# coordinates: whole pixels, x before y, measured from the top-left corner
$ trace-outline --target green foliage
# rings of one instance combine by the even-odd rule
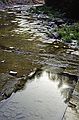
[[[49,32],[46,34],[50,34],[53,33],[54,31],[59,33],[61,37],[62,40],[66,42],[72,42],[72,40],[77,40],[79,45],[79,23],[77,22],[75,23],[74,23],[70,25],[66,24],[66,23],[60,27],[55,28],[54,30],[50,31],[50,33]],[[60,18],[64,17],[64,16],[63,12],[62,15],[58,10],[51,7],[43,6],[39,6],[41,7],[32,8],[31,7],[30,12],[38,14],[42,14],[41,13],[45,14],[49,16],[49,20],[50,18],[51,20],[56,18]]]
[[[57,31],[61,36],[63,40],[67,42],[71,42],[73,40],[77,40],[79,44],[79,23],[76,23],[76,24],[68,26],[69,25],[66,25],[63,27],[57,29]]]
[[[58,10],[51,7],[48,7],[44,5],[42,6],[34,7],[29,10],[31,11],[29,12],[38,14],[42,13],[47,15],[51,18],[52,17],[60,17],[61,16]]]

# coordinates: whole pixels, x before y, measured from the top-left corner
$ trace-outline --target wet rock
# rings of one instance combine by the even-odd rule
[[[72,40],[71,44],[70,42],[70,47],[75,48],[77,48],[77,43],[78,45],[77,40]]]
[[[74,51],[72,52],[71,53],[71,54],[79,56],[79,51]]]
[[[34,72],[31,72],[28,76],[29,79],[34,77],[37,72],[41,71],[41,69],[40,68],[36,68],[32,71]]]
[[[10,96],[14,90],[14,87],[18,80],[18,79],[13,76],[10,76],[12,75],[2,73],[1,75],[0,73],[0,100],[1,100]]]
[[[47,34],[49,38],[57,39],[61,39],[61,37],[59,33],[57,32],[50,33],[52,32],[48,33]]]
[[[5,4],[0,0],[0,9],[4,9],[5,8]]]
[[[48,26],[53,27],[54,27],[55,23],[56,22],[51,22],[51,20],[48,24]]]
[[[56,45],[53,47],[58,48],[60,47]]]
[[[71,120],[72,117],[72,120],[78,120],[79,118],[79,81],[78,81],[75,87],[74,91],[72,95],[72,98],[70,99],[69,106],[66,111],[64,118],[68,118],[67,119],[67,120]],[[64,119],[64,120],[65,120],[66,119]]]
[[[55,39],[51,38],[42,42],[45,43],[53,43],[53,45],[56,40],[57,39]]]
[[[6,60],[2,60],[1,63],[4,63],[5,61]]]
[[[47,36],[47,37],[52,38],[53,38],[52,34],[50,32],[46,32]]]
[[[5,51],[12,52],[16,49],[13,47],[9,47],[2,45],[1,44],[0,48]]]
[[[48,20],[49,18],[50,17],[43,14],[39,14],[37,18],[39,19]]]
[[[74,51],[74,49],[67,49],[66,53],[69,54],[73,53]]]
[[[75,110],[77,109],[68,107],[65,113],[63,120],[79,120],[79,113]]]
[[[13,50],[15,48],[13,47],[8,47]]]
[[[11,70],[9,74],[3,74],[5,73],[0,74],[0,101],[4,99],[6,99],[11,96],[12,93],[17,91],[23,89],[25,84],[27,81],[27,79],[30,79],[34,77],[36,73],[40,71],[42,69],[38,68],[34,68],[36,69],[31,70],[31,73],[30,70],[27,76],[27,74],[20,77],[16,77],[17,73],[18,72],[12,71]]]
[[[78,81],[78,76],[75,75],[71,73],[63,71],[65,72],[61,73],[65,76],[69,76],[68,77],[76,82]]]
[[[75,108],[76,108],[76,105],[71,102],[69,102],[68,107]]]
[[[54,21],[57,26],[59,26],[65,23],[64,22],[62,19],[56,19],[58,20],[54,20]]]
[[[74,79],[77,83],[78,79],[78,76],[76,74],[70,73],[66,71],[64,71],[63,74],[64,75],[71,77],[71,79]]]
[[[10,71],[9,74],[13,76],[16,76],[17,74],[17,72],[15,71]]]
[[[33,3],[38,4],[44,4],[44,0],[33,0]]]
[[[61,37],[59,33],[57,32],[55,32],[51,35],[53,35],[54,39],[61,39]]]

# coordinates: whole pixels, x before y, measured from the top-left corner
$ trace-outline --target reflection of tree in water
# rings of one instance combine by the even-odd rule
[[[48,71],[48,73],[49,79],[58,83],[58,90],[59,88],[61,92],[61,96],[62,94],[65,100],[65,102],[68,102],[72,96],[72,93],[74,89],[76,83],[78,79],[78,77],[74,75],[64,74],[54,73],[50,71]]]
[[[36,77],[38,79],[41,77],[42,71],[41,69],[36,69],[31,76],[27,77],[26,76],[22,78],[24,79],[21,78],[17,83],[15,87],[15,92],[19,91],[17,90],[22,90],[26,88],[28,80],[30,82],[31,82],[36,79],[34,78]]]
[[[43,71],[41,69],[39,70],[38,70],[35,76],[38,80],[41,76]]]
[[[50,70],[46,70],[45,71],[48,75],[49,80],[51,80],[54,82],[57,82],[58,89],[60,90],[62,97],[63,95],[64,101],[65,103],[69,102],[70,98],[72,97],[72,93],[74,89],[76,83],[78,79],[77,76],[64,74],[60,74],[53,71],[53,72]],[[37,70],[33,76],[29,79],[28,80],[29,82],[33,82],[31,81],[35,80],[36,77],[38,81],[39,79],[42,75],[44,71],[45,70],[40,69],[41,70]],[[27,84],[27,80],[22,81],[24,80],[20,81],[21,83],[16,87],[19,89],[23,89],[25,85],[26,82]]]

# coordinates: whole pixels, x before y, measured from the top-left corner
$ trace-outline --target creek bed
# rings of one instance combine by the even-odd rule
[[[9,8],[3,11],[0,11],[0,102],[0,120],[36,120],[62,120],[67,107],[67,103],[68,103],[71,97],[77,81],[78,81],[79,71],[79,52],[78,48],[74,48],[68,45],[63,43],[56,32],[55,32],[52,37],[51,34],[47,34],[48,30],[50,32],[51,30],[49,29],[53,29],[57,28],[57,24],[53,21],[57,20],[60,21],[62,20],[60,18],[53,18],[51,22],[49,16],[39,12],[39,14],[33,13],[27,9],[32,6],[17,6],[17,5],[12,8]],[[28,75],[35,70],[39,69],[39,67],[41,71],[37,71],[31,78],[30,80],[28,77]],[[53,37],[55,38],[50,38]],[[16,73],[15,75],[13,74]]]

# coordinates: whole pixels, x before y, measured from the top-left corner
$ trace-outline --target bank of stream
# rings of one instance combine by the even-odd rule
[[[73,29],[70,29],[79,24],[72,21],[62,17],[57,11],[53,15],[45,13],[45,11],[48,11],[48,8],[36,5],[15,5],[17,6],[10,7],[4,10],[0,10],[0,102],[1,100],[0,105],[1,109],[0,112],[0,116],[1,120],[19,120],[17,119],[26,120],[36,120],[34,119],[42,120],[40,119],[47,120],[53,120],[62,120],[65,112],[67,108],[69,102],[71,98],[79,78],[79,51],[78,42],[77,38],[79,33],[78,32],[74,35]],[[72,33],[70,33],[66,35],[67,30]],[[70,104],[73,109],[74,104],[71,105],[71,101],[70,103]],[[79,92],[77,88],[77,97]],[[74,110],[76,111],[77,109],[77,113],[79,108],[77,107],[78,108]],[[78,25],[77,27],[77,32],[78,30]],[[68,28],[65,30],[66,26]],[[46,9],[43,11],[42,10],[42,9]],[[63,30],[64,27],[65,33]],[[69,40],[72,39],[71,41]]]

